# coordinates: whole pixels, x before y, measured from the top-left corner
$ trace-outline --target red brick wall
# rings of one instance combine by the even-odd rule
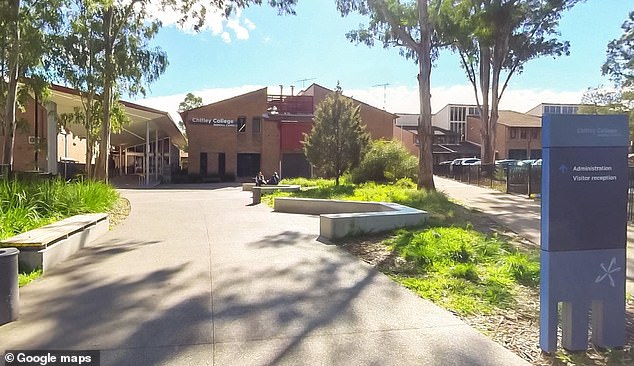
[[[14,162],[13,169],[16,171],[29,171],[36,170],[35,157],[35,147],[39,145],[29,144],[29,136],[35,136],[35,103],[33,99],[29,98],[24,112],[18,111],[16,115],[16,120],[18,120],[18,126],[15,136],[15,143],[13,152],[14,156]],[[38,136],[40,140],[40,150],[38,154],[38,165],[40,170],[45,171],[47,168],[47,149],[46,145],[47,129],[47,115],[46,110],[43,106],[39,105],[37,109],[38,111]],[[0,135],[0,147],[4,141],[4,136]]]
[[[200,174],[200,153],[205,151],[208,155],[208,174],[214,174],[218,172],[218,153],[225,152],[226,174],[236,174],[237,168],[237,153],[261,153],[261,165],[271,165],[270,159],[279,161],[279,152],[273,157],[265,156],[262,150],[265,145],[266,154],[274,154],[276,150],[270,148],[271,143],[270,138],[280,135],[275,131],[278,127],[271,128],[270,123],[262,119],[260,133],[253,133],[253,117],[261,117],[266,111],[266,102],[267,96],[266,89],[261,89],[256,91],[195,109],[182,114],[186,127],[189,144],[188,170],[190,174]],[[245,133],[238,133],[235,126],[228,127],[205,124],[192,123],[192,118],[229,119],[236,121],[241,116],[245,116],[247,120],[247,129]]]

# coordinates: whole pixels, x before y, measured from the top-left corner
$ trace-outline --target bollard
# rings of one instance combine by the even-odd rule
[[[18,318],[19,308],[18,264],[18,249],[14,248],[0,248],[0,325],[14,321]]]

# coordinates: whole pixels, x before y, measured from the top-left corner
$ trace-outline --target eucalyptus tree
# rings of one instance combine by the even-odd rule
[[[99,142],[99,151],[96,167],[96,177],[107,180],[108,176],[107,164],[110,144],[111,122],[111,107],[115,100],[114,95],[145,95],[147,85],[158,79],[167,67],[167,55],[159,48],[150,48],[149,42],[159,31],[161,24],[158,20],[152,20],[148,11],[148,5],[155,5],[179,13],[181,23],[190,20],[194,20],[196,29],[200,29],[205,22],[208,11],[222,11],[225,16],[230,16],[236,9],[255,4],[261,4],[262,0],[225,1],[221,0],[208,1],[200,0],[91,0],[87,1],[73,0],[74,7],[86,12],[84,16],[87,26],[85,43],[86,47],[95,47],[95,63],[98,86],[95,90],[101,101],[102,111]],[[268,4],[278,9],[279,13],[293,13],[293,6],[298,0],[269,0]]]
[[[37,95],[43,95],[45,85],[43,81],[48,79],[46,67],[55,47],[51,41],[49,35],[57,31],[61,20],[61,10],[64,0],[49,0],[45,1],[31,0],[9,0],[0,2],[0,122],[3,137],[0,152],[1,157],[0,163],[12,169],[16,127],[16,110],[24,109],[29,89]]]
[[[433,55],[439,45],[434,34],[434,28],[429,11],[429,0],[336,0],[337,8],[342,15],[346,16],[354,12],[369,17],[369,23],[347,33],[347,38],[354,43],[361,43],[373,47],[377,42],[385,48],[398,47],[401,55],[416,62],[419,66],[418,81],[420,105],[420,112],[418,134],[420,143],[419,160],[418,188],[434,190],[433,173],[432,141],[433,135],[431,120],[431,93],[430,80]]]
[[[629,88],[630,90],[634,88],[634,11],[631,11],[628,18],[622,25],[623,33],[620,38],[612,40],[607,46],[606,61],[602,67],[602,71],[604,75],[609,75],[615,82],[618,87],[622,87]]]
[[[531,60],[543,56],[560,56],[569,54],[569,43],[555,38],[558,34],[557,27],[563,12],[581,0],[440,0],[441,4],[437,24],[441,39],[452,47],[460,56],[461,64],[473,88],[480,113],[482,142],[481,155],[483,164],[492,164],[495,158],[495,135],[498,118],[499,104],[512,76],[522,72],[526,63]]]

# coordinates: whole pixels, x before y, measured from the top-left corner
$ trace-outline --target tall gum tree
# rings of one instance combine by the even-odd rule
[[[12,170],[16,127],[16,111],[24,107],[29,91],[37,95],[42,95],[47,75],[45,64],[50,58],[55,49],[48,36],[52,33],[56,32],[61,21],[60,10],[65,1],[59,0],[38,1],[34,0],[11,0],[0,2],[0,123],[2,128],[3,144],[0,150],[0,163]]]
[[[408,59],[412,59],[419,65],[418,82],[420,104],[418,134],[420,143],[419,160],[418,188],[434,190],[433,172],[432,141],[433,136],[431,120],[431,100],[430,81],[432,62],[432,58],[438,45],[435,41],[433,24],[430,17],[428,0],[407,1],[395,0],[336,0],[337,8],[343,17],[355,12],[370,18],[367,26],[362,26],[357,30],[350,31],[347,35],[348,39],[357,44],[362,43],[372,47],[377,42],[385,48],[394,47],[399,47],[401,55]]]
[[[482,144],[481,149],[482,164],[492,164],[495,159],[495,133],[499,116],[499,104],[512,76],[522,72],[525,64],[532,59],[544,56],[554,56],[569,55],[569,42],[557,40],[557,27],[563,12],[582,0],[438,0],[441,4],[437,22],[437,28],[442,41],[450,45],[459,54],[461,63],[474,90],[476,101],[480,111]]]
[[[103,115],[99,154],[96,166],[96,177],[108,180],[108,157],[110,145],[110,111],[113,100],[113,87],[122,94],[145,94],[144,85],[153,82],[163,73],[167,64],[166,54],[149,51],[145,41],[151,39],[162,25],[157,21],[147,24],[148,15],[147,10],[148,5],[157,5],[165,9],[170,9],[181,15],[180,23],[193,19],[196,23],[195,29],[200,29],[206,20],[206,14],[210,11],[221,11],[228,17],[237,9],[244,8],[253,5],[260,5],[265,2],[261,0],[247,0],[231,1],[215,0],[211,1],[196,0],[104,0],[100,14],[104,55],[102,82],[103,80],[102,101]],[[294,14],[293,8],[298,0],[268,0],[267,4],[278,9],[279,14]],[[130,57],[126,54],[131,46],[136,46],[140,53],[140,58]]]

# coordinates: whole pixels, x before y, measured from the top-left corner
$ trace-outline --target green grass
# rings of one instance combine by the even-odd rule
[[[59,179],[47,180],[37,180],[0,179],[0,239],[4,239],[15,235],[77,214],[99,212],[108,212],[120,196],[112,186],[103,183],[88,180],[67,182]],[[42,269],[20,269],[19,278],[19,286],[22,287],[42,275]]]
[[[372,182],[356,185],[343,180],[339,187],[331,180],[302,180],[284,180],[285,184],[301,184],[301,192],[279,192],[266,196],[263,200],[271,205],[274,197],[284,196],[369,201],[394,202],[427,211],[431,216],[423,228],[399,230],[383,244],[412,265],[405,266],[406,270],[387,271],[392,278],[420,295],[433,301],[442,306],[462,315],[491,313],[496,309],[511,308],[515,303],[516,289],[521,285],[535,288],[539,282],[539,250],[521,251],[496,235],[488,236],[475,230],[468,221],[472,213],[453,203],[443,193],[418,190],[410,179],[404,179],[392,184],[379,184]]]
[[[394,279],[419,294],[461,315],[490,313],[496,308],[504,309],[515,305],[515,289],[519,284],[536,287],[539,281],[539,254],[537,250],[524,253],[494,236],[489,237],[472,229],[456,227],[433,227],[418,231],[402,230],[397,231],[396,235],[385,242],[389,248],[408,261],[415,264],[413,273],[405,274],[391,274]]]
[[[449,201],[445,195],[439,192],[430,192],[416,189],[416,185],[409,179],[402,179],[393,184],[379,184],[371,182],[355,185],[342,178],[340,186],[335,185],[334,180],[297,178],[281,180],[283,184],[300,184],[303,190],[297,192],[276,192],[263,196],[262,201],[271,206],[275,197],[293,197],[369,201],[393,202],[424,210],[431,214],[430,222],[440,224],[456,223],[457,211],[459,207]]]
[[[19,283],[19,287],[22,287],[28,284],[34,280],[42,276],[42,270],[40,269],[36,269],[29,272],[25,272],[19,273],[18,277]]]
[[[0,183],[0,240],[59,220],[63,218],[72,216],[77,214],[108,211],[118,197],[116,190],[111,186],[103,183],[88,180],[68,182],[59,179],[47,180],[32,180],[26,181],[14,179],[2,179]]]

